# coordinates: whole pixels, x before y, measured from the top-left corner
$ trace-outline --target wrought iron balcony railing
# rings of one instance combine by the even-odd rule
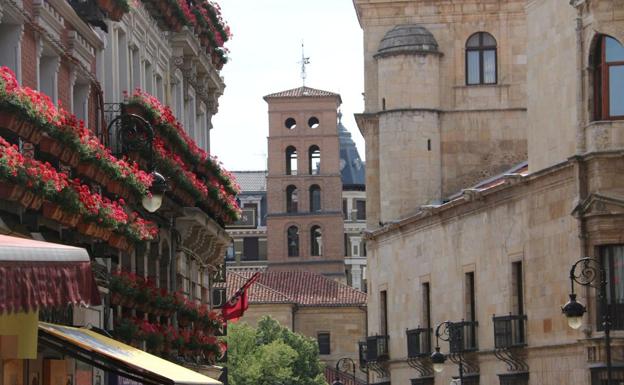
[[[417,328],[406,331],[407,341],[407,346],[408,358],[418,358],[427,357],[431,355],[432,351],[431,347],[431,343],[432,329],[428,328]]]
[[[367,342],[365,341],[360,341],[358,342],[359,362],[359,366],[361,367],[365,367],[367,362],[367,355],[366,357],[367,351]]]
[[[526,325],[527,315],[508,315],[506,316],[493,316],[494,334],[495,349],[505,349],[526,346]]]
[[[477,333],[478,321],[462,321],[460,322],[452,322],[449,326],[449,337],[450,353],[461,353],[474,351],[478,350],[477,337]]]
[[[386,360],[389,358],[388,341],[389,337],[387,336],[375,336],[367,337],[366,360],[368,362],[376,362]]]

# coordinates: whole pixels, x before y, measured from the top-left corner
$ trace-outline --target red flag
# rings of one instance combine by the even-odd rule
[[[248,308],[248,295],[247,290],[258,278],[261,272],[256,272],[252,277],[248,279],[246,283],[242,286],[222,308],[222,316],[225,321],[230,321],[234,322],[243,315]]]

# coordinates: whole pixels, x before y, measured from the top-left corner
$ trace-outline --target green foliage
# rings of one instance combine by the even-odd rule
[[[292,332],[267,315],[259,321],[256,330],[246,324],[229,324],[228,329],[228,362],[229,384],[234,385],[326,385],[321,364],[319,360],[318,346],[313,339]]]

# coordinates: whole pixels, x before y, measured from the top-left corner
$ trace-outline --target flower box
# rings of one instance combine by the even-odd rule
[[[59,222],[63,225],[71,228],[75,227],[78,223],[80,219],[80,215],[76,213],[71,213],[64,211],[62,216]]]
[[[93,237],[97,234],[98,230],[98,225],[92,222],[81,222],[77,224],[77,228],[78,232],[84,235],[88,236]]]
[[[74,150],[67,147],[64,147],[64,148],[59,158],[61,162],[75,168],[79,163],[79,158],[77,154],[76,154]]]
[[[22,196],[19,200],[20,205],[25,208],[28,208],[30,205],[35,196],[35,194],[29,190],[25,190]]]
[[[19,116],[15,113],[10,111],[0,111],[0,127],[2,127],[16,133],[19,133],[20,129],[23,124],[23,122]]]
[[[30,209],[35,210],[39,210],[41,207],[43,203],[43,197],[36,195],[35,195],[29,206]]]
[[[116,233],[112,233],[108,240],[108,244],[111,246],[120,250],[129,252],[132,250],[133,246],[131,241],[129,241],[127,237],[123,235]]]
[[[5,181],[0,181],[0,199],[11,201],[17,201],[21,198],[24,193],[24,188],[18,185]]]
[[[35,145],[39,144],[43,134],[43,131],[38,127],[34,127],[33,125],[33,128],[27,140],[31,143]],[[27,124],[29,123],[24,123]]]
[[[63,211],[59,205],[55,203],[49,202],[48,203],[47,201],[43,203],[43,216],[46,218],[59,222],[61,219],[63,215]]]
[[[99,184],[103,186],[105,186],[109,183],[110,179],[109,175],[104,171],[96,167],[96,171],[93,178],[92,179]]]
[[[23,138],[26,139],[30,138],[32,134],[35,129],[35,127],[32,123],[25,121],[24,120],[18,131],[18,135]]]
[[[112,194],[126,198],[130,195],[130,191],[128,187],[127,187],[121,182],[117,180],[110,180],[106,186],[107,191]]]
[[[97,171],[97,167],[91,163],[90,163],[83,162],[78,165],[76,172],[80,175],[93,180]]]
[[[39,149],[40,151],[51,155],[58,158],[63,150],[62,144],[55,139],[44,133],[41,137],[39,143]]]

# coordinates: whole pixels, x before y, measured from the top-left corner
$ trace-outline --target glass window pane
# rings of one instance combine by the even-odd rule
[[[496,83],[496,50],[488,50],[483,52],[484,68],[483,72],[484,76],[484,84],[492,84]]]
[[[624,65],[619,66],[613,66],[609,67],[609,116],[624,116]]]
[[[478,84],[481,82],[480,80],[479,63],[480,65],[479,55],[479,51],[468,51],[467,54],[468,67],[467,72],[467,84]]]
[[[488,33],[483,33],[483,46],[496,46],[496,42],[492,35],[491,35]]]
[[[605,57],[607,62],[624,61],[624,46],[619,43],[616,39],[610,37],[606,37],[606,46]]]
[[[469,38],[466,44],[467,47],[479,47],[479,33],[476,33]]]

